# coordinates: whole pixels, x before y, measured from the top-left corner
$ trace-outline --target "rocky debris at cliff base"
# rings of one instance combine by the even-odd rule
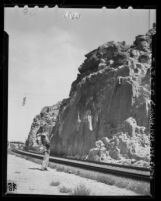
[[[131,117],[124,121],[123,127],[122,125],[123,132],[121,132],[121,128],[119,128],[119,132],[115,133],[112,138],[104,137],[96,142],[94,148],[90,149],[90,150],[86,159],[88,160],[104,162],[117,163],[126,165],[140,166],[149,167],[150,165],[150,141],[149,136],[144,133],[141,133],[146,129],[138,129],[139,127],[136,122],[132,117]]]

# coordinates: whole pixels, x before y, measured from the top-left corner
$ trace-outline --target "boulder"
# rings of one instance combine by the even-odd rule
[[[143,54],[139,56],[138,61],[141,63],[145,63],[149,64],[150,62],[150,58],[149,54]]]
[[[128,151],[128,140],[121,138],[120,137],[120,142],[118,146],[120,150],[120,152],[123,156],[124,155],[125,158],[125,154],[128,158],[129,149]]]
[[[108,147],[109,145],[110,140],[109,139],[108,137],[104,137],[100,140],[104,143],[105,147]]]
[[[134,44],[138,50],[142,50],[143,51],[148,52],[150,47],[150,40],[149,36],[145,35],[139,35],[137,36],[136,37],[136,38],[134,42]]]
[[[103,142],[100,140],[99,140],[95,142],[95,146],[99,148],[104,147],[105,146]]]
[[[145,129],[147,129],[143,126],[139,126],[137,125],[135,129],[135,132],[139,134],[144,134],[145,133]]]
[[[136,161],[133,165],[135,166],[142,167],[150,168],[150,163],[149,162],[142,160],[138,160],[140,161]]]
[[[119,160],[121,158],[120,155],[120,149],[117,147],[115,147],[115,148],[109,151],[109,155],[112,156],[110,157],[116,160]]]
[[[101,149],[97,148],[93,148],[91,149],[90,150],[88,154],[87,159],[88,160],[95,161],[99,161],[100,160],[99,151]]]
[[[90,149],[88,156],[89,157],[96,155],[98,155],[99,151],[99,148],[94,148]]]
[[[114,61],[113,66],[115,67],[127,64],[127,62],[129,57],[128,53],[124,52],[118,52],[114,57]]]
[[[138,50],[134,48],[130,49],[129,53],[130,51],[130,57],[132,57],[136,59],[138,59],[140,55],[140,54],[139,50]]]
[[[108,155],[108,153],[105,147],[101,147],[103,148],[100,148],[99,152],[100,160],[105,160]]]
[[[101,60],[98,66],[98,70],[100,70],[104,69],[107,65],[105,59],[101,59]]]
[[[137,125],[136,120],[134,118],[130,117],[124,121],[124,132],[127,132],[129,136],[135,136],[135,129]]]

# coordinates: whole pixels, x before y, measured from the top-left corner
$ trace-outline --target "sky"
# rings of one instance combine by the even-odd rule
[[[66,9],[54,7],[55,8],[41,8],[37,7],[33,8],[21,8],[16,7],[12,8],[5,8],[5,13],[4,20],[5,30],[9,35],[9,75],[8,83],[9,87],[8,92],[8,141],[17,140],[24,141],[27,139],[33,119],[41,110],[45,106],[50,106],[55,104],[64,98],[68,98],[72,82],[76,79],[79,67],[85,58],[84,55],[90,51],[107,42],[112,40],[117,41],[125,41],[129,44],[132,44],[136,35],[145,34],[156,20],[155,10],[127,9]],[[67,13],[79,13],[79,19],[71,19]],[[26,102],[24,106],[22,104],[24,96],[26,98]]]

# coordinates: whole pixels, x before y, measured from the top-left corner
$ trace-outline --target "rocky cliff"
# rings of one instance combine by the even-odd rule
[[[55,126],[59,109],[61,102],[58,102],[58,103],[52,106],[46,106],[41,110],[40,114],[36,115],[33,120],[28,137],[25,143],[27,149],[35,149],[39,148],[39,146],[36,141],[37,138],[36,138],[38,130],[40,129],[40,126],[42,126],[46,124],[48,125],[48,129],[49,137],[51,137],[53,128]]]
[[[151,64],[151,48],[152,35],[155,34],[155,25],[146,35],[137,35],[132,45],[128,45],[124,42],[117,42],[111,41],[102,45],[85,55],[86,58],[81,66],[78,68],[79,72],[76,79],[72,84],[68,100],[64,99],[59,106],[59,112],[57,115],[57,119],[52,130],[51,147],[51,153],[58,155],[68,156],[83,159],[102,161],[111,161],[119,163],[125,163],[144,166],[149,166],[150,156],[150,116],[151,94],[151,78],[150,74]]]

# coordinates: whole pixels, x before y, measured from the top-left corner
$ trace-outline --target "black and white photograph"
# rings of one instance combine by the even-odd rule
[[[8,115],[7,138],[7,176],[6,181],[7,195],[14,194],[25,195],[94,196],[151,196],[152,163],[152,149],[151,142],[152,134],[151,127],[153,123],[152,114],[152,91],[153,45],[153,39],[156,35],[156,9],[136,9],[131,7],[124,9],[119,7],[115,9],[99,8],[61,8],[57,6],[51,7],[46,6],[42,7],[36,6],[32,8],[27,6],[21,7],[17,6],[4,8],[4,30],[8,36]]]

